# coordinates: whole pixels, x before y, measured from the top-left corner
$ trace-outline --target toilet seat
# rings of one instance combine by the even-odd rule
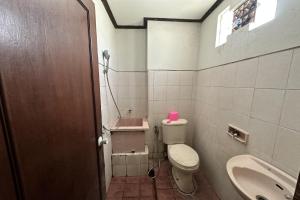
[[[173,145],[168,145],[168,155],[169,159],[173,166],[174,166],[185,171],[194,171],[198,169],[199,167],[199,157],[197,153],[194,149],[187,145],[183,144],[175,144]]]

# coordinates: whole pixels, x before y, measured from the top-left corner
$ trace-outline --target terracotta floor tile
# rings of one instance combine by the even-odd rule
[[[124,188],[124,197],[139,197],[139,184],[137,183],[126,183],[126,184]]]
[[[160,164],[162,165],[161,166],[159,170],[158,171],[158,177],[165,177],[170,176],[171,171],[171,167],[168,163],[164,162]]]
[[[107,197],[112,198],[118,198],[123,197],[123,194],[124,184],[120,184],[114,183],[112,184],[110,184],[109,189],[107,195]]]
[[[140,177],[138,176],[133,176],[131,177],[126,177],[126,183],[139,183],[139,181]]]
[[[205,176],[200,172],[201,173],[198,173],[194,176],[196,181],[200,188],[202,186],[209,187],[210,187],[210,185]]]
[[[185,200],[186,199],[184,195],[180,194],[175,188],[174,190],[174,195],[176,200]]]
[[[173,196],[175,196],[175,200],[186,200],[188,199],[184,196],[177,194],[175,195]]]
[[[157,166],[155,169],[154,167],[155,175],[158,175],[159,168]]]
[[[175,200],[175,195],[174,197],[173,189],[159,189],[158,191],[157,189],[158,195],[158,200]]]
[[[169,169],[160,169],[158,175],[158,177],[168,177],[169,175]]]
[[[152,184],[141,184],[140,187],[140,196],[143,197],[153,197],[154,195],[154,188]]]
[[[191,196],[181,194],[179,191],[176,190],[178,189],[174,189],[174,195],[176,200],[193,200],[197,198],[194,198]],[[211,199],[206,199],[209,200]]]
[[[205,177],[200,177],[197,182],[197,187],[198,185],[197,191],[195,195],[198,198],[202,200],[207,199],[217,200],[219,199],[216,194],[214,190],[211,185],[210,185]]]
[[[141,178],[140,176],[140,184],[152,184],[152,179],[150,177],[146,176],[142,176]]]
[[[162,162],[161,160],[160,167],[162,168],[166,167],[170,167],[171,165],[169,161],[167,160],[163,160]]]
[[[155,200],[155,197],[140,197],[140,199],[138,200]]]
[[[170,178],[158,178],[156,181],[156,185],[157,189],[169,189],[173,188],[171,183],[169,179]]]
[[[170,179],[170,181],[172,188],[175,188],[173,189],[177,188],[177,186],[173,178],[173,177],[168,178]]]
[[[205,199],[214,200],[219,200],[219,199],[213,190],[209,189],[207,190],[200,190],[196,192],[195,197],[200,200],[207,200]]]
[[[157,168],[155,168],[156,174],[157,175],[156,182],[158,196],[158,200],[220,200],[216,194],[212,186],[210,185],[205,176],[205,173],[201,170],[194,175],[198,188],[196,193],[193,197],[179,193],[176,188],[177,187],[171,175],[171,165],[167,162],[163,161],[165,162],[161,162],[160,175],[158,175]],[[108,196],[107,200],[155,200],[154,188],[152,184],[152,179],[146,176],[141,176],[139,177],[113,177],[109,189],[107,196]]]
[[[126,181],[126,177],[112,177],[111,182],[112,183],[125,183]]]

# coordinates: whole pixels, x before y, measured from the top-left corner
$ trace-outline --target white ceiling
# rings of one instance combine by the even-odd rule
[[[118,25],[143,25],[143,17],[168,18],[191,19],[200,19],[206,12],[217,0],[107,0],[108,3],[116,20]]]

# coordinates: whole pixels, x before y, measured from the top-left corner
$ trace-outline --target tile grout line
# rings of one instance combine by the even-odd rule
[[[274,164],[275,155],[276,152],[275,151],[278,144],[279,130],[281,126],[282,116],[287,94],[287,89],[291,71],[293,61],[294,57],[294,53],[295,51],[293,48],[291,58],[289,65],[289,67],[288,76],[285,85],[284,95],[283,96],[283,100],[281,105],[279,119],[278,123],[275,137],[275,141],[273,145],[271,160],[272,158],[272,164]]]
[[[252,56],[247,58],[241,59],[234,61],[228,62],[221,64],[209,67],[205,67],[201,69],[191,69],[183,70],[165,69],[154,69],[136,70],[131,70],[133,71],[127,70],[118,70],[110,67],[109,69],[116,72],[125,72],[125,73],[129,72],[143,73],[147,73],[150,71],[193,71],[197,72],[198,71],[202,71],[223,66],[240,62],[257,58],[265,56],[282,52],[292,50],[294,50],[300,47],[300,46],[294,46],[296,47],[292,47],[275,51],[274,51],[267,53],[261,54],[256,56]],[[100,66],[103,63],[99,63]],[[197,67],[199,67],[198,65]]]

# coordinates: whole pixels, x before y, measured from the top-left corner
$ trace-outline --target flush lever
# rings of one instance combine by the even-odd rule
[[[104,136],[99,136],[98,139],[98,147],[100,147],[104,144],[108,144],[108,139],[103,137]]]

